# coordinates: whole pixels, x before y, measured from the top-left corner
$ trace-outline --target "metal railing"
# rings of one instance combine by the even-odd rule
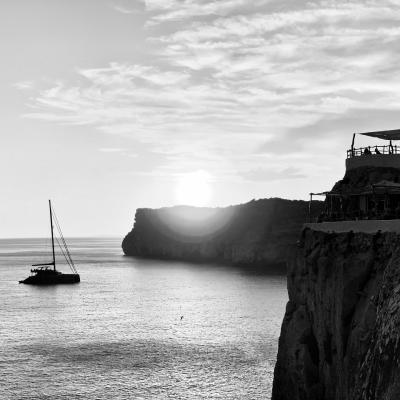
[[[329,222],[338,221],[361,220],[381,220],[400,219],[400,209],[388,209],[386,210],[373,211],[365,212],[360,211],[348,212],[340,212],[322,213],[312,222]]]
[[[348,158],[373,155],[386,154],[400,154],[400,146],[394,145],[387,145],[383,146],[371,146],[351,149],[347,151],[347,158]]]

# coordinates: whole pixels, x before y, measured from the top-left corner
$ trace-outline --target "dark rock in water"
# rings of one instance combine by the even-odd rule
[[[289,298],[280,336],[278,358],[275,370],[272,400],[400,400],[400,233],[328,233],[305,229],[295,256],[288,265],[288,286]]]
[[[274,266],[280,272],[284,272],[287,255],[292,252],[303,224],[306,220],[308,215],[308,202],[302,201],[293,201],[276,198],[259,200],[240,205],[223,208],[202,208],[183,206],[158,209],[137,209],[133,230],[124,238],[122,245],[125,255],[182,260],[203,261],[213,261],[254,266],[272,270]],[[313,207],[314,215],[318,215],[322,208],[322,202],[314,202]]]

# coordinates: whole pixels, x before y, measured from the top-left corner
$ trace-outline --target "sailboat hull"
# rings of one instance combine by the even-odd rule
[[[55,220],[65,251],[63,249],[60,244],[62,252],[73,272],[72,274],[64,274],[56,270],[56,262],[54,244],[53,221],[53,210],[49,199],[49,209],[51,233],[52,255],[52,262],[31,265],[34,267],[40,267],[31,270],[32,275],[24,280],[19,281],[19,283],[35,285],[44,285],[67,284],[80,283],[80,277],[76,270],[60,228],[60,227],[56,217]]]
[[[64,274],[58,271],[50,270],[45,270],[30,276],[24,280],[18,282],[21,283],[35,285],[45,285],[66,284],[80,283],[80,278],[79,274]]]

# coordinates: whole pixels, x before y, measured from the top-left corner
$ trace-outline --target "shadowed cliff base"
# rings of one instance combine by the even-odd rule
[[[123,240],[122,247],[125,255],[159,259],[182,260],[198,262],[214,262],[244,266],[249,269],[271,273],[285,273],[287,256],[292,253],[302,226],[308,216],[308,202],[272,198],[251,201],[244,204],[222,208],[201,208],[184,206],[156,209],[140,209],[136,211],[134,227]],[[322,211],[322,202],[317,202],[313,204],[314,217]]]
[[[288,265],[288,286],[289,298],[280,336],[277,362],[274,375],[273,400],[396,400],[400,398],[399,378],[400,374],[400,271],[398,267],[400,260],[400,234],[392,232],[370,234],[361,232],[331,233],[306,229],[303,233],[296,255]]]

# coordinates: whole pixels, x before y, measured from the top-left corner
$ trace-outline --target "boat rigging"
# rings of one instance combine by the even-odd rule
[[[19,283],[40,285],[67,284],[76,283],[80,282],[80,276],[77,271],[66,242],[61,230],[60,225],[56,216],[50,200],[49,201],[50,224],[51,232],[52,256],[52,262],[33,264],[32,267],[38,267],[31,270],[31,276],[23,280],[19,281]],[[67,274],[57,271],[56,266],[55,247],[54,226],[54,222],[61,239],[56,238],[57,243],[64,257],[72,272]]]

